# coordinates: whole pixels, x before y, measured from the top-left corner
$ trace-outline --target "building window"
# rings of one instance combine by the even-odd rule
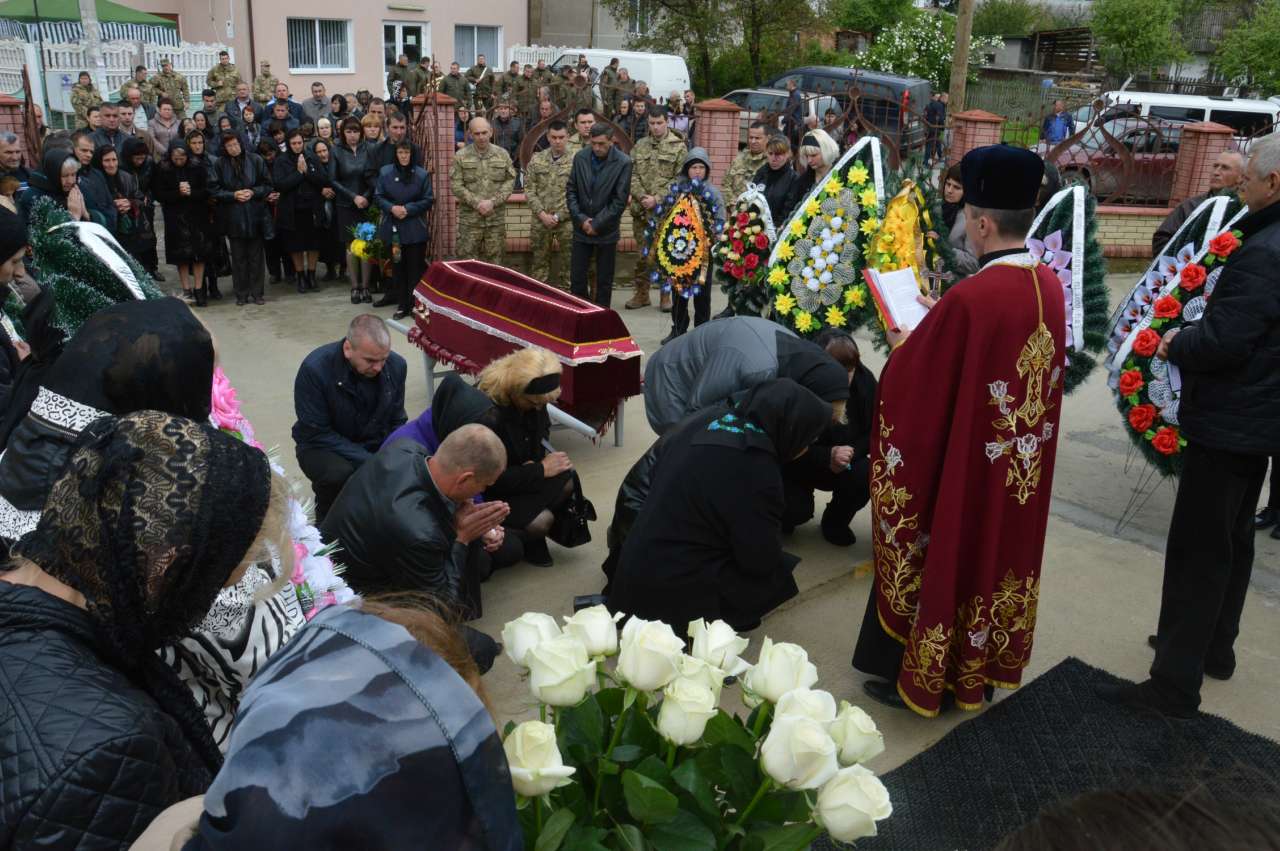
[[[634,37],[642,35],[648,31],[650,23],[650,13],[648,0],[630,0],[628,18],[628,35]]]
[[[352,71],[351,52],[351,22],[347,20],[287,18],[288,55],[290,71]]]
[[[474,64],[478,55],[485,55],[486,64],[492,68],[500,68],[502,63],[500,54],[500,26],[455,25],[455,48],[454,59],[465,69]]]

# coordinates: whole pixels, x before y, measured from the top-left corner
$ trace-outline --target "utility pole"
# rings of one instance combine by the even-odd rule
[[[108,97],[105,75],[105,68],[101,50],[101,28],[96,12],[96,0],[78,0],[84,39],[86,63],[95,85],[104,99]]]
[[[975,0],[959,0],[956,27],[955,49],[953,55],[949,92],[948,116],[964,109],[973,17],[975,9]]]

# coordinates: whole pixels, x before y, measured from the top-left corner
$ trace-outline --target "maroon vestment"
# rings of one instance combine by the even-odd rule
[[[914,711],[929,717],[938,713],[945,689],[954,690],[957,705],[970,710],[981,707],[984,685],[1017,688],[1031,651],[1062,396],[1065,348],[1064,292],[1054,272],[1022,255],[995,259],[979,273],[951,288],[889,359],[881,377],[871,455],[871,491],[876,610],[880,627],[903,646],[897,691]]]

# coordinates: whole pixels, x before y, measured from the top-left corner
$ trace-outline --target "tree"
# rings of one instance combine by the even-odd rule
[[[711,88],[713,57],[731,43],[733,28],[728,25],[725,16],[731,0],[642,0],[647,19],[644,34],[628,39],[628,47],[668,53],[683,52],[691,63],[696,85],[708,92]],[[616,21],[630,20],[634,10],[634,0],[602,0],[603,5]]]
[[[1177,0],[1095,0],[1091,27],[1097,41],[1100,55],[1108,70],[1118,75],[1124,75],[1149,72],[1161,65],[1181,60],[1187,56],[1175,26],[1181,8]]]
[[[1239,25],[1225,33],[1220,42],[1213,61],[1214,67],[1228,79],[1239,80],[1251,89],[1265,93],[1280,91],[1280,34],[1280,0],[1266,0],[1256,8],[1252,17],[1241,20]]]
[[[1026,0],[984,0],[978,6],[974,16],[973,29],[973,36],[991,36],[1024,37],[1039,29],[1050,28],[1052,19],[1049,10],[1043,5]]]
[[[908,16],[912,12],[913,0],[835,0],[831,7],[837,27],[862,32],[876,33]]]
[[[871,47],[858,54],[857,61],[859,67],[907,76],[916,76],[928,80],[936,91],[947,89],[950,83],[952,55],[955,50],[956,17],[947,13],[913,12],[903,20],[881,33]],[[976,79],[976,69],[984,63],[986,53],[996,50],[1000,44],[999,38],[972,38],[969,67],[971,78]]]
[[[793,37],[796,32],[804,30],[815,21],[816,17],[808,0],[727,0],[730,20],[735,21],[741,29],[742,40],[751,68],[753,83],[757,86],[765,79],[763,57],[769,44],[785,33]]]

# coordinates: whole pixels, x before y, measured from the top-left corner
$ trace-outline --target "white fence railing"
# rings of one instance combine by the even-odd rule
[[[225,49],[234,54],[233,49],[221,44],[187,43],[176,47],[151,43],[117,41],[101,43],[103,97],[115,100],[122,84],[132,77],[135,64],[145,64],[152,74],[157,73],[162,59],[171,59],[175,71],[187,79],[192,101],[198,103],[209,71],[218,62],[218,52]],[[82,70],[90,70],[83,44],[44,44],[43,55],[43,73],[50,106],[54,111],[71,112],[70,91]],[[27,53],[24,43],[13,39],[0,40],[0,91],[17,95],[22,89],[21,72]]]
[[[580,50],[581,48],[561,46],[518,45],[508,48],[506,65],[513,61],[519,62],[522,66],[525,64],[536,65],[539,60],[545,61],[549,65],[564,53]]]

